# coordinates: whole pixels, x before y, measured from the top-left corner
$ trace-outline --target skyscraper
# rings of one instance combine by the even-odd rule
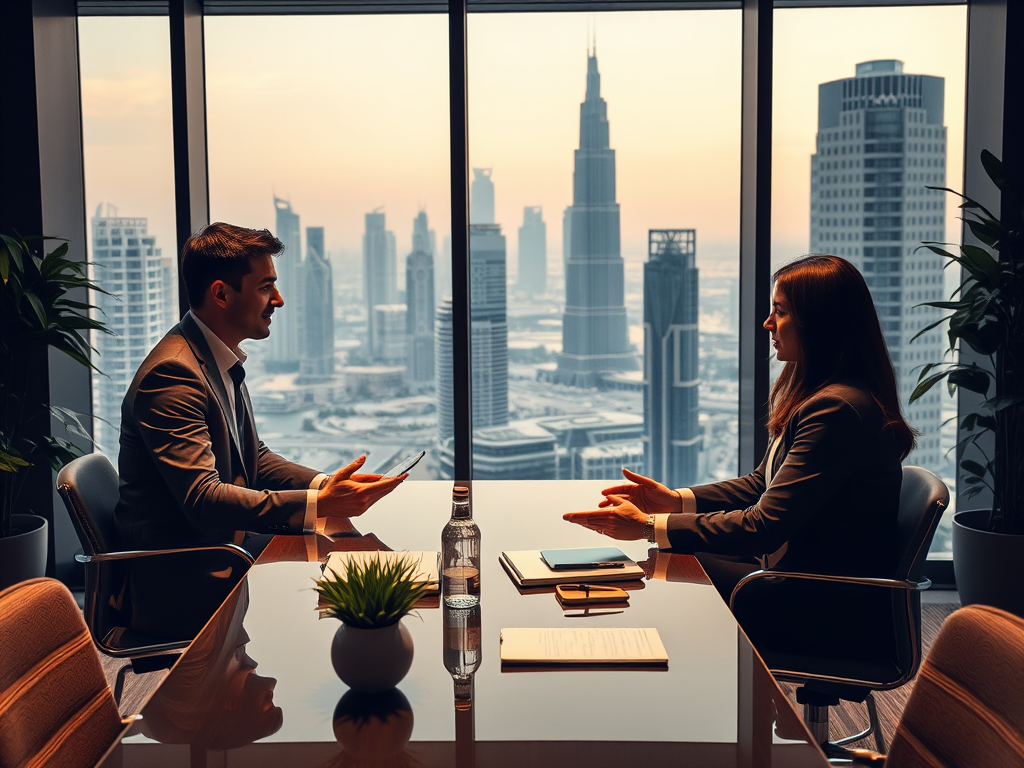
[[[586,97],[580,108],[580,147],[575,152],[573,204],[569,213],[570,253],[565,265],[566,305],[563,320],[563,349],[559,355],[554,381],[575,386],[596,386],[601,372],[638,370],[639,363],[629,344],[624,303],[624,268],[621,252],[619,207],[616,202],[615,151],[610,146],[606,102],[600,95],[600,77],[595,54],[588,54]]]
[[[391,305],[397,303],[397,267],[395,238],[393,233],[385,229],[386,224],[385,213],[379,208],[370,213],[365,214],[365,230],[363,241],[364,294],[367,310],[368,334],[368,345],[372,353],[374,334],[374,316],[373,307],[379,305]]]
[[[921,302],[943,300],[943,261],[933,253],[917,249],[921,241],[945,240],[944,193],[924,187],[945,185],[946,130],[943,124],[944,79],[933,76],[904,74],[901,60],[876,60],[857,64],[855,77],[820,84],[817,151],[811,158],[811,251],[834,253],[849,259],[860,269],[871,291],[897,375],[900,401],[910,425],[919,430],[918,447],[907,461],[941,473],[944,463],[940,446],[941,408],[939,387],[912,405],[907,404],[922,364],[941,359],[944,346],[941,330],[932,330],[910,344],[910,338],[940,316],[939,310],[918,306]]]
[[[518,232],[518,287],[532,295],[542,295],[546,289],[547,252],[546,233],[546,225],[543,219],[541,206],[524,207],[524,221]]]
[[[698,271],[695,264],[695,230],[649,230],[649,260],[644,266],[644,319],[645,345],[644,440],[646,472],[673,488],[689,486],[698,481],[698,462],[701,445],[701,434],[698,418]]]
[[[445,295],[438,304],[436,313],[435,358],[437,413],[437,437],[439,445],[443,447],[454,435],[454,365],[452,311],[452,298]]]
[[[301,378],[307,381],[330,379],[334,373],[334,330],[332,269],[324,248],[324,227],[307,227],[306,244],[306,257],[303,263],[304,291],[304,302],[299,309],[303,317],[302,352],[300,363]]]
[[[473,417],[473,430],[508,424],[508,343],[506,281],[506,242],[499,225],[470,225],[470,314],[472,334],[471,346]]]
[[[376,305],[373,309],[373,331],[374,335],[371,341],[372,355],[374,360],[385,365],[405,365],[407,361],[407,336],[406,332],[407,324],[407,307],[403,304],[393,304],[389,305]]]
[[[92,312],[93,316],[104,321],[113,334],[93,333],[91,340],[97,351],[96,363],[103,375],[93,375],[93,408],[96,415],[94,437],[100,449],[113,458],[118,452],[122,400],[139,366],[151,349],[169,329],[168,318],[176,304],[176,291],[167,262],[147,232],[148,220],[143,217],[119,217],[116,206],[99,204],[91,221],[92,248],[90,269],[92,278],[113,295],[97,294],[91,298],[98,308]]]
[[[294,302],[289,310],[275,313],[272,332],[269,339],[269,350],[266,361],[267,369],[275,371],[298,371],[301,354],[302,316],[298,308],[299,301],[304,295],[304,285],[302,263],[300,220],[299,215],[293,212],[290,202],[274,196],[276,215],[276,234],[285,246],[284,253],[275,261],[278,274],[277,286],[287,304],[290,299]]]
[[[491,180],[492,168],[472,168],[474,176],[471,184],[470,201],[470,224],[495,224],[495,194],[494,185]]]
[[[408,351],[407,371],[409,381],[416,385],[428,385],[434,382],[434,315],[435,311],[434,288],[434,262],[426,213],[421,210],[414,221],[413,238],[413,250],[406,258],[407,335]]]

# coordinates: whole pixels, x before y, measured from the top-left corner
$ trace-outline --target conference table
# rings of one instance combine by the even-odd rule
[[[518,590],[497,560],[502,551],[618,545],[633,559],[651,564],[647,542],[614,542],[560,518],[567,511],[595,508],[606,481],[476,481],[472,487],[472,510],[482,536],[481,601],[469,634],[482,659],[473,679],[471,703],[456,710],[453,679],[444,665],[445,642],[452,647],[451,615],[435,597],[403,620],[414,640],[413,668],[393,692],[373,696],[350,691],[333,672],[329,650],[339,621],[320,617],[313,582],[321,573],[321,560],[330,549],[439,550],[441,530],[451,514],[451,482],[409,480],[352,523],[355,527],[324,536],[277,536],[183,654],[100,765],[151,768],[167,766],[452,766],[456,768],[520,766],[686,766],[751,768],[825,766],[825,758],[693,556],[664,554],[655,577],[631,584],[628,608],[563,610],[551,587]],[[668,668],[504,670],[499,658],[501,629],[519,627],[657,627],[669,656]]]

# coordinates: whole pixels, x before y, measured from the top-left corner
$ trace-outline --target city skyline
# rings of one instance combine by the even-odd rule
[[[412,219],[421,206],[429,210],[442,238],[448,231],[447,88],[442,17],[372,17],[251,19],[207,18],[211,217],[253,227],[274,226],[263,190],[274,190],[328,229],[327,249],[335,259],[359,258],[362,213],[387,200],[399,241],[409,242]],[[605,92],[612,103],[623,210],[623,254],[627,262],[643,263],[647,228],[672,224],[684,209],[702,226],[701,264],[734,259],[738,224],[739,114],[739,13],[728,11],[597,14],[598,42],[606,69]],[[571,200],[567,180],[571,162],[560,149],[576,127],[573,101],[584,62],[580,54],[590,14],[470,15],[471,163],[494,168],[502,179],[496,219],[511,227],[526,204],[560,213]],[[853,61],[899,57],[912,69],[945,77],[950,147],[962,146],[964,60],[948,53],[963,46],[964,8],[777,10],[776,15],[774,140],[773,249],[776,262],[808,250],[807,159],[813,147],[816,84],[845,76]],[[169,70],[165,18],[82,19],[80,24],[88,209],[107,199],[120,200],[126,213],[149,216],[151,232],[168,247],[174,242]],[[240,130],[234,117],[256,88],[273,93],[297,117]],[[561,248],[561,217],[549,219],[549,262],[557,268]],[[273,68],[256,55],[268,33],[281,41]],[[311,98],[329,111],[316,126],[298,118]],[[957,187],[963,158],[950,154],[949,183]],[[400,128],[410,110],[424,117],[414,134]],[[348,146],[360,148],[345,167],[338,169],[335,157]],[[947,201],[947,237],[958,233],[953,201]],[[515,68],[504,66],[528,45],[534,53]],[[668,108],[666,119],[650,120],[650,107]],[[850,33],[838,38],[823,33],[839,26]],[[346,124],[344,134],[326,138],[340,121]],[[381,92],[393,92],[392,107],[378,99]],[[344,60],[324,62],[339,47]],[[659,71],[658,87],[644,75]],[[322,36],[336,44],[311,45]],[[131,199],[138,210],[129,212],[123,201]],[[675,95],[664,103],[665,86]],[[699,121],[685,117],[699,109]]]

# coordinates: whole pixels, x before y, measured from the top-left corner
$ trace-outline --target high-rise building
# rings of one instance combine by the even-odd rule
[[[572,205],[565,207],[563,214],[563,230],[562,234],[563,254],[563,268],[568,261],[571,251],[572,210]]]
[[[494,185],[491,179],[492,168],[473,168],[473,179],[470,192],[470,224],[495,224],[495,194]]]
[[[471,225],[470,230],[470,289],[472,413],[474,431],[508,424],[508,376],[506,270],[505,240],[498,225]],[[450,440],[454,434],[454,371],[451,298],[445,296],[438,306],[436,318],[436,370],[438,443],[449,455],[441,458],[442,469],[451,462]]]
[[[113,458],[118,452],[122,400],[139,366],[152,348],[169,329],[168,320],[176,306],[177,292],[167,261],[147,231],[149,221],[143,217],[119,217],[117,208],[109,204],[99,205],[91,221],[92,253],[91,276],[112,295],[96,294],[91,299],[97,306],[92,315],[104,321],[113,334],[91,333],[91,340],[97,351],[96,363],[102,373],[93,377],[93,408],[96,416],[94,437],[100,450]]]
[[[569,256],[565,265],[566,306],[563,321],[563,349],[559,355],[554,381],[575,386],[596,386],[602,372],[639,370],[639,363],[629,344],[624,297],[624,267],[621,254],[619,206],[616,201],[615,150],[610,148],[607,104],[600,94],[600,77],[595,54],[588,54],[586,97],[580,108],[580,146],[575,152],[575,167],[573,183],[573,203],[569,213]]]
[[[414,221],[413,238],[413,249],[406,259],[406,273],[408,368],[408,380],[417,386],[431,385],[434,380],[434,326],[435,310],[434,287],[434,260],[426,213],[421,210]]]
[[[817,152],[811,157],[811,250],[845,256],[860,269],[871,291],[897,375],[900,401],[910,425],[919,430],[918,446],[907,461],[941,473],[944,467],[940,438],[942,418],[939,387],[910,406],[908,402],[922,365],[942,358],[943,336],[938,328],[911,342],[912,336],[940,317],[940,310],[919,306],[922,302],[943,300],[943,259],[918,247],[921,242],[945,240],[944,193],[925,186],[945,186],[946,129],[943,124],[944,81],[941,77],[905,74],[901,60],[879,60],[858,63],[855,76],[819,85]]]
[[[644,440],[646,472],[672,488],[689,486],[698,481],[698,461],[702,443],[698,415],[699,372],[698,367],[698,275],[695,259],[695,229],[680,230],[649,230],[648,262],[644,266],[644,324],[645,338],[644,361]]]
[[[379,208],[370,213],[365,214],[365,232],[363,238],[364,297],[366,302],[368,329],[368,343],[372,354],[374,334],[374,315],[373,308],[378,305],[393,305],[398,301],[396,246],[394,234],[386,229],[385,213]]]
[[[407,306],[403,304],[382,305],[373,306],[373,336],[371,342],[372,357],[375,361],[388,365],[404,365],[407,361],[407,340],[406,335],[407,319]]]
[[[299,303],[304,297],[305,287],[303,277],[301,243],[300,217],[292,209],[290,202],[276,197],[273,198],[276,214],[276,234],[286,249],[275,262],[278,275],[277,286],[287,304],[292,300],[292,308],[275,313],[273,327],[269,340],[269,349],[266,360],[266,368],[273,371],[298,371],[301,356],[302,314],[299,310]]]
[[[506,266],[506,242],[498,224],[486,225],[470,225],[470,312],[472,339],[471,344],[473,419],[474,430],[495,426],[502,426],[508,423],[508,350]]]
[[[518,231],[518,287],[531,295],[542,295],[546,290],[547,252],[546,227],[540,206],[524,207],[524,217],[523,224]]]
[[[444,296],[437,306],[435,332],[435,370],[437,410],[437,437],[439,445],[443,448],[454,437],[454,365],[452,311],[452,297]]]
[[[304,303],[298,308],[303,316],[302,355],[300,362],[301,378],[306,381],[326,380],[334,375],[334,331],[332,267],[324,249],[324,227],[306,227],[306,257],[303,263],[304,289]]]

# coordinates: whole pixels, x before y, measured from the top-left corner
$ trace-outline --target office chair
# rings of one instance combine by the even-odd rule
[[[1024,768],[1024,619],[989,606],[973,605],[958,609],[945,621],[927,658],[923,663],[914,688],[897,727],[888,756],[859,749],[854,760],[856,764],[902,768],[969,768],[975,766],[998,766],[1002,768]]]
[[[85,620],[96,646],[105,654],[132,660],[119,671],[114,697],[119,701],[125,673],[130,666],[136,674],[169,667],[192,638],[170,641],[132,629],[131,600],[127,592],[128,563],[141,558],[202,552],[226,552],[243,562],[243,572],[253,564],[254,558],[243,548],[230,544],[160,550],[113,551],[114,510],[119,497],[119,477],[105,455],[95,453],[74,459],[61,469],[57,477],[57,487],[72,520],[85,554],[76,555],[76,560],[86,565]]]
[[[22,582],[0,592],[0,766],[95,764],[134,718],[122,720],[104,675],[98,655],[73,597],[64,585],[52,579],[39,578]]]
[[[775,678],[801,685],[795,692],[809,730],[829,758],[849,759],[849,751],[844,746],[874,734],[879,753],[885,751],[884,738],[879,726],[873,691],[888,690],[904,685],[915,677],[921,660],[920,592],[932,585],[922,574],[930,543],[949,498],[945,484],[931,472],[917,467],[904,467],[898,517],[898,565],[893,578],[871,578],[764,570],[755,571],[739,581],[730,598],[730,606],[744,628],[744,608],[770,601],[779,607],[778,621],[800,628],[809,640],[809,648],[772,647],[772,628],[754,628],[759,637],[753,641]],[[844,700],[867,704],[869,727],[860,733],[829,742],[829,708]],[[852,604],[870,606],[870,617],[845,616],[835,609]]]

